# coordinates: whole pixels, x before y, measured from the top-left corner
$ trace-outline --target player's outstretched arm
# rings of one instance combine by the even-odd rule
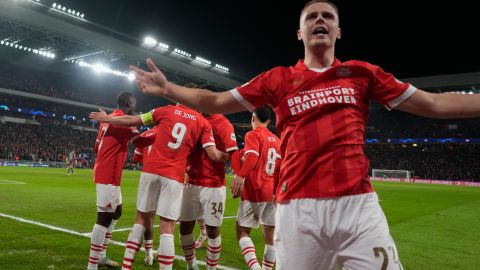
[[[395,108],[397,109],[414,114],[427,117],[444,119],[451,118],[465,118],[480,117],[480,94],[468,95],[449,93],[435,94],[437,93],[431,93],[418,89],[414,94]]]
[[[130,115],[116,116],[111,116],[106,114],[106,112],[99,108],[99,112],[91,112],[89,115],[89,119],[97,121],[103,123],[108,123],[113,125],[122,126],[138,126],[143,125],[143,123],[140,115],[136,115],[134,116]]]
[[[185,105],[200,112],[213,114],[217,113],[224,114],[237,112],[246,110],[232,95],[230,92],[222,92],[218,93],[203,89],[195,88],[189,88],[177,85],[168,81],[164,74],[163,74],[149,57],[146,61],[150,71],[146,71],[136,66],[130,66],[130,68],[135,74],[138,88],[142,93],[154,95],[162,96]]]
[[[228,154],[223,152],[219,150],[214,146],[212,145],[213,146],[208,146],[204,148],[204,149],[208,156],[210,160],[214,161],[215,162],[220,162],[224,161],[228,159]]]

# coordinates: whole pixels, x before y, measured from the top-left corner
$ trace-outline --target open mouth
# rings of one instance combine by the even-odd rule
[[[326,28],[321,26],[316,28],[315,28],[313,32],[313,35],[324,35],[328,34],[328,32]]]

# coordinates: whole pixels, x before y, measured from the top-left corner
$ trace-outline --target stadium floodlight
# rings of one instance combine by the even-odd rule
[[[99,63],[94,63],[96,64],[92,65],[92,69],[96,72],[99,73],[103,73],[108,71],[109,67],[104,65],[105,64]]]
[[[159,42],[158,45],[159,48],[163,50],[167,50],[169,49],[169,45],[164,43]]]
[[[82,18],[84,18],[84,14],[83,13],[79,16]]]
[[[90,64],[81,60],[79,61],[73,61],[73,63],[75,63],[82,67],[86,67],[91,69],[96,73],[100,74],[104,74],[104,73],[113,75],[126,78],[130,80],[132,80],[135,78],[134,74],[111,69],[110,67],[105,65],[101,63]]]
[[[191,54],[185,51],[175,48],[173,52],[178,55],[188,58],[191,58]]]
[[[1,46],[2,45],[6,42],[3,40],[1,41],[0,42]]]
[[[53,8],[56,8],[57,4],[54,2],[52,5]]]
[[[210,66],[211,65],[211,61],[198,56],[195,58],[195,62],[196,61],[203,64]]]
[[[145,45],[151,47],[156,46],[157,44],[157,40],[152,37],[148,36],[146,38],[145,36],[144,43]]]
[[[226,67],[218,64],[215,64],[215,68],[218,70],[222,71],[223,72],[227,72],[227,73],[229,72],[229,68]]]

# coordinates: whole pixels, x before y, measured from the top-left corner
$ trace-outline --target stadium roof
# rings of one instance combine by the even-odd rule
[[[92,66],[96,63],[107,66],[112,70],[128,73],[128,65],[133,64],[139,65],[144,62],[147,57],[152,57],[160,66],[170,80],[181,84],[186,82],[209,83],[215,85],[220,89],[231,88],[243,83],[242,79],[237,78],[231,74],[220,70],[213,65],[206,65],[172,52],[173,48],[168,51],[162,50],[154,50],[142,46],[142,41],[108,28],[97,25],[77,16],[71,16],[66,10],[62,12],[53,8],[53,1],[24,0],[20,1],[5,0],[0,2],[0,40],[4,46],[8,43],[11,47],[15,45],[16,50],[12,50],[8,56],[10,60],[21,61],[25,64],[29,65],[29,57],[20,58],[17,56],[31,53],[36,50],[54,58],[45,60],[53,62],[52,68],[62,69],[63,65],[71,65],[75,63],[84,63]]]

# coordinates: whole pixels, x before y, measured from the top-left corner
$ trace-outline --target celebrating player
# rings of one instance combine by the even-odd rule
[[[216,149],[214,140],[210,125],[198,112],[181,105],[160,107],[142,115],[113,117],[107,115],[104,111],[90,113],[90,118],[101,122],[105,122],[116,125],[129,126],[156,124],[158,131],[148,159],[145,160],[138,188],[136,221],[128,238],[122,269],[126,270],[131,269],[136,254],[141,246],[143,235],[146,227],[150,227],[151,217],[150,212],[155,211],[160,218],[160,246],[157,253],[160,269],[172,269],[174,258],[174,236],[175,222],[179,219],[182,200],[184,176],[188,156],[199,142],[212,160],[218,161],[226,159],[224,154]]]
[[[278,170],[278,161],[282,157],[278,154],[280,151],[280,139],[267,128],[270,122],[271,112],[268,107],[263,106],[254,110],[251,122],[253,130],[247,133],[245,137],[245,146],[242,150],[245,156],[245,160],[240,171],[236,173],[235,179],[231,184],[231,190],[234,197],[238,197],[241,193],[241,200],[238,207],[236,227],[237,236],[243,256],[250,269],[255,270],[269,270],[273,269],[275,261],[275,250],[273,240],[275,225],[275,206],[273,201],[274,185],[274,178],[275,170]],[[262,223],[265,246],[262,267],[258,263],[253,242],[249,236],[252,228],[258,228]]]

